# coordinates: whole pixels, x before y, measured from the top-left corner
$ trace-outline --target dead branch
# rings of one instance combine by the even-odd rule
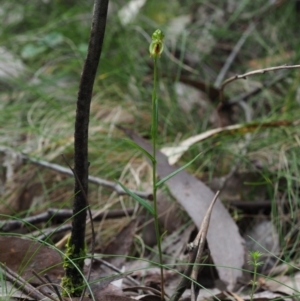
[[[94,83],[101,55],[105,32],[108,7],[108,0],[95,0],[92,23],[88,47],[88,51],[80,81],[76,107],[75,129],[74,138],[74,173],[75,177],[74,190],[73,213],[72,228],[70,240],[71,251],[69,255],[69,259],[76,260],[76,267],[72,264],[66,265],[64,282],[66,289],[72,291],[72,297],[83,296],[85,288],[80,288],[83,283],[81,275],[84,264],[84,258],[82,258],[82,253],[85,248],[85,238],[86,212],[88,205],[88,180],[89,172],[88,149],[88,136],[90,112],[90,107]]]
[[[206,212],[205,216],[202,222],[198,233],[196,237],[192,243],[188,245],[189,253],[189,258],[187,266],[183,274],[180,282],[177,286],[173,294],[170,299],[170,301],[178,301],[186,289],[192,278],[192,300],[194,301],[197,299],[197,295],[200,289],[194,286],[194,282],[195,282],[199,273],[200,263],[204,254],[204,247],[211,216],[213,207],[218,198],[219,190],[214,197],[209,207]]]
[[[260,87],[257,87],[248,92],[244,93],[241,94],[227,101],[222,105],[225,107],[234,105],[240,102],[241,101],[245,101],[249,99],[251,97],[256,95],[262,91],[263,89],[268,88],[285,79],[288,71],[284,70],[274,78],[270,80],[264,81]]]
[[[13,283],[16,288],[21,290],[28,295],[36,300],[42,300],[46,297],[48,297],[49,296],[45,296],[19,275],[17,274],[4,264],[0,262],[0,266],[3,273],[5,279],[11,281],[9,282]]]
[[[300,65],[284,65],[282,66],[270,67],[262,69],[260,69],[248,72],[244,74],[238,75],[231,77],[223,82],[220,88],[219,94],[220,102],[218,106],[218,110],[219,109],[222,107],[224,100],[224,90],[227,85],[232,82],[239,79],[247,79],[247,77],[260,74],[263,74],[267,72],[281,70],[293,69],[297,69],[300,68]]]
[[[59,219],[64,221],[71,218],[73,216],[73,212],[71,209],[67,209],[49,208],[47,211],[36,215],[27,217],[22,219],[14,219],[2,221],[0,224],[0,230],[3,232],[10,232],[14,230],[19,229],[27,225],[35,225],[44,222],[48,222],[53,219]],[[103,213],[101,213],[93,218],[94,221],[101,221],[104,216],[109,219],[109,218],[113,219],[123,217],[127,215],[132,215],[135,209],[131,208],[128,208],[125,213],[124,210],[113,210]],[[98,214],[98,210],[92,210],[92,216]],[[52,228],[52,233],[54,230]]]
[[[24,154],[15,152],[11,149],[7,147],[3,146],[0,146],[0,152],[5,153],[10,153],[14,152],[18,157],[25,161],[28,161],[36,165],[53,170],[62,174],[73,177],[74,175],[70,169],[63,166],[55,163],[51,163],[43,160],[36,159]],[[105,187],[114,191],[119,195],[127,195],[127,194],[120,185],[116,183],[111,181],[105,180],[101,178],[89,175],[87,180],[91,183],[101,186]],[[141,191],[134,190],[130,190],[134,193],[143,198],[150,200],[152,200],[152,195],[149,193]]]

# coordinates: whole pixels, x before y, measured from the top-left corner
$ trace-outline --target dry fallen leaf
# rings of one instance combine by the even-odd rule
[[[285,276],[285,275],[272,278],[268,279],[262,279],[263,284],[262,287],[270,291],[275,292],[283,293],[289,296],[293,296],[294,295],[299,296],[300,286],[300,272],[294,274],[289,276]]]
[[[157,295],[149,294],[145,294],[147,295],[141,295],[134,297],[135,300],[150,301],[160,301],[161,299],[161,297]]]
[[[0,300],[5,300],[9,301],[13,300],[17,301],[18,300],[33,300],[35,299],[31,296],[27,295],[23,292],[15,287],[10,281],[6,281],[2,280],[4,281],[0,281]],[[0,272],[2,273],[1,269]]]
[[[264,123],[242,124],[229,125],[229,126],[212,129],[184,140],[176,146],[170,147],[165,147],[161,149],[161,152],[167,156],[168,156],[168,161],[170,165],[176,164],[184,153],[194,144],[209,138],[223,132],[227,132],[228,134],[237,133],[239,132],[244,134],[251,132],[260,128],[264,128],[275,127],[296,125],[297,122],[294,123],[289,121],[281,120],[273,121]]]
[[[29,239],[24,239],[19,237],[7,236],[0,236],[0,262],[4,264],[16,273],[17,273],[31,284],[38,285],[42,282],[32,274],[32,270],[39,274],[47,274],[51,280],[55,282],[61,278],[64,274],[61,255],[56,250]]]
[[[124,296],[114,295],[105,295],[103,296],[98,297],[100,298],[96,298],[96,301],[133,301],[134,299]]]
[[[104,251],[103,254],[114,255],[118,255],[120,256],[115,256],[105,259],[109,262],[118,268],[121,268],[125,262],[125,261],[133,241],[133,237],[134,237],[137,225],[137,220],[133,220],[125,226],[115,237],[113,241],[111,241]]]
[[[227,291],[222,292],[215,288],[211,290],[207,289],[205,290],[201,290],[199,295],[197,301],[218,300],[226,300],[247,301],[257,301],[282,300],[289,301],[293,300],[287,297],[280,294],[271,292],[269,291],[265,291],[256,293],[252,296],[249,294],[238,294],[231,292],[225,292]]]
[[[92,288],[93,295],[96,300],[100,300],[105,296],[117,296],[121,297],[125,296],[121,288],[117,287],[111,283],[103,287],[100,280],[100,283],[92,284],[91,288]]]
[[[241,269],[244,263],[244,241],[240,235],[237,226],[222,203],[218,200],[213,211],[207,237],[210,252],[221,280],[226,283],[228,288],[232,289],[238,278],[243,275]],[[185,171],[182,171],[166,182],[170,192],[174,198],[178,201],[190,216],[196,225],[199,227],[211,202],[214,197],[214,193],[203,183]],[[163,178],[176,170],[177,168],[169,165],[167,156],[157,151],[157,173],[160,178]],[[127,135],[131,137],[137,144],[149,152],[153,152],[150,144],[132,131],[124,129]]]
[[[254,294],[253,297],[250,295],[249,294],[241,295],[239,296],[245,301],[271,301],[275,300],[279,301],[282,300],[287,301],[291,301],[294,299],[290,298],[286,298],[288,297],[281,294],[268,291],[262,291],[264,292],[259,292]]]

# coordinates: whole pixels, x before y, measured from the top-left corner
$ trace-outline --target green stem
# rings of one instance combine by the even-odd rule
[[[152,97],[152,129],[151,133],[152,137],[153,161],[152,160],[153,172],[153,192],[154,214],[154,220],[156,236],[158,248],[161,276],[161,300],[164,301],[164,283],[163,266],[163,262],[161,246],[161,240],[159,226],[157,207],[157,187],[156,168],[157,164],[156,157],[157,130],[158,126],[158,105],[156,93],[157,87],[157,58],[154,58],[154,83]]]
[[[257,266],[255,261],[253,275],[252,286],[250,300],[253,301],[254,294],[256,287],[256,282]]]

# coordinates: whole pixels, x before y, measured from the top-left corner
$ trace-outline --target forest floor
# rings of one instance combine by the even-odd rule
[[[148,51],[152,33],[158,28],[165,33],[164,50],[158,65],[158,146],[159,150],[157,176],[162,178],[201,154],[198,159],[159,189],[158,207],[164,262],[165,290],[168,296],[172,295],[188,261],[186,245],[194,240],[215,193],[220,190],[219,198],[213,210],[207,236],[207,257],[202,261],[203,268],[196,281],[202,286],[197,301],[214,297],[220,300],[278,300],[285,299],[298,300],[300,289],[299,258],[300,170],[299,153],[300,79],[298,65],[300,54],[299,25],[299,1],[272,0],[216,1],[131,1],[117,0],[110,3],[103,51],[94,87],[90,118],[89,141],[90,182],[89,197],[96,232],[93,251],[96,262],[91,275],[91,289],[97,301],[107,295],[142,297],[140,286],[147,287],[144,298],[151,298],[161,289],[154,223],[145,208],[124,193],[116,181],[121,182],[151,203],[152,167],[145,157],[124,140],[130,138],[151,153],[151,97],[153,85],[153,62]],[[74,122],[78,88],[88,44],[93,1],[38,1],[34,0],[25,4],[3,0],[0,11],[3,20],[0,35],[0,93],[1,97],[0,136],[1,177],[0,182],[0,280],[3,299],[18,298],[15,288],[8,288],[9,273],[16,272],[34,287],[43,283],[35,277],[32,282],[32,269],[40,274],[48,267],[60,263],[71,228],[74,178],[68,164],[73,165]],[[90,253],[93,243],[90,220],[86,232],[87,249]],[[62,275],[62,266],[48,273],[55,283]],[[191,299],[191,291],[188,287],[182,297]]]

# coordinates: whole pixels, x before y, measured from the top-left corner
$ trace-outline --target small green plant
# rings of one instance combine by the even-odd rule
[[[251,280],[252,288],[251,286],[251,291],[250,300],[252,301],[254,296],[255,291],[258,285],[257,280],[257,268],[264,263],[261,261],[259,261],[260,258],[263,254],[261,252],[257,251],[250,251],[249,253],[250,259],[248,262],[248,264],[253,266],[253,279]]]
[[[156,238],[159,256],[159,262],[161,273],[161,300],[164,300],[164,287],[163,266],[163,262],[161,246],[162,236],[160,233],[159,226],[157,206],[157,189],[163,185],[167,180],[171,178],[184,169],[192,163],[198,158],[200,154],[192,160],[172,173],[160,180],[157,179],[156,172],[157,165],[156,154],[157,147],[158,127],[158,111],[157,84],[158,80],[157,73],[157,61],[160,57],[163,51],[164,46],[163,45],[164,35],[161,30],[157,29],[152,36],[152,41],[149,47],[150,56],[153,58],[154,62],[153,80],[152,101],[151,137],[152,141],[152,154],[151,154],[134,142],[130,140],[125,140],[130,144],[139,150],[151,161],[152,165],[152,179],[153,187],[152,191],[153,203],[153,207],[145,200],[140,197],[132,192],[119,182],[118,182],[127,193],[137,201],[146,209],[150,212],[154,219]]]
[[[153,207],[148,204],[148,202],[131,192],[125,187],[120,183],[124,190],[130,195],[152,214],[154,220],[156,237],[158,249],[160,265],[161,273],[161,300],[164,300],[164,288],[163,267],[163,263],[161,245],[161,237],[159,227],[157,208],[157,195],[158,183],[156,175],[156,168],[157,164],[156,157],[157,139],[158,117],[158,109],[157,86],[157,60],[162,53],[163,49],[163,43],[164,35],[161,30],[157,29],[152,36],[152,41],[149,47],[150,56],[154,59],[154,67],[152,99],[152,122],[151,127],[152,149],[152,155],[135,143],[131,141],[127,141],[138,149],[149,158],[152,163],[152,179],[153,187],[152,191],[153,199]]]
[[[152,163],[153,169],[152,168],[153,188],[153,193],[154,215],[154,220],[156,236],[157,243],[159,255],[161,274],[161,300],[164,300],[164,290],[163,267],[163,263],[161,245],[161,239],[159,227],[157,208],[157,186],[156,167],[157,163],[156,158],[157,133],[158,123],[158,110],[157,87],[157,60],[160,56],[163,50],[163,43],[164,35],[161,30],[157,29],[152,36],[152,41],[149,48],[150,56],[152,56],[154,60],[154,77],[153,81],[152,104],[152,126],[151,130],[153,157]]]

